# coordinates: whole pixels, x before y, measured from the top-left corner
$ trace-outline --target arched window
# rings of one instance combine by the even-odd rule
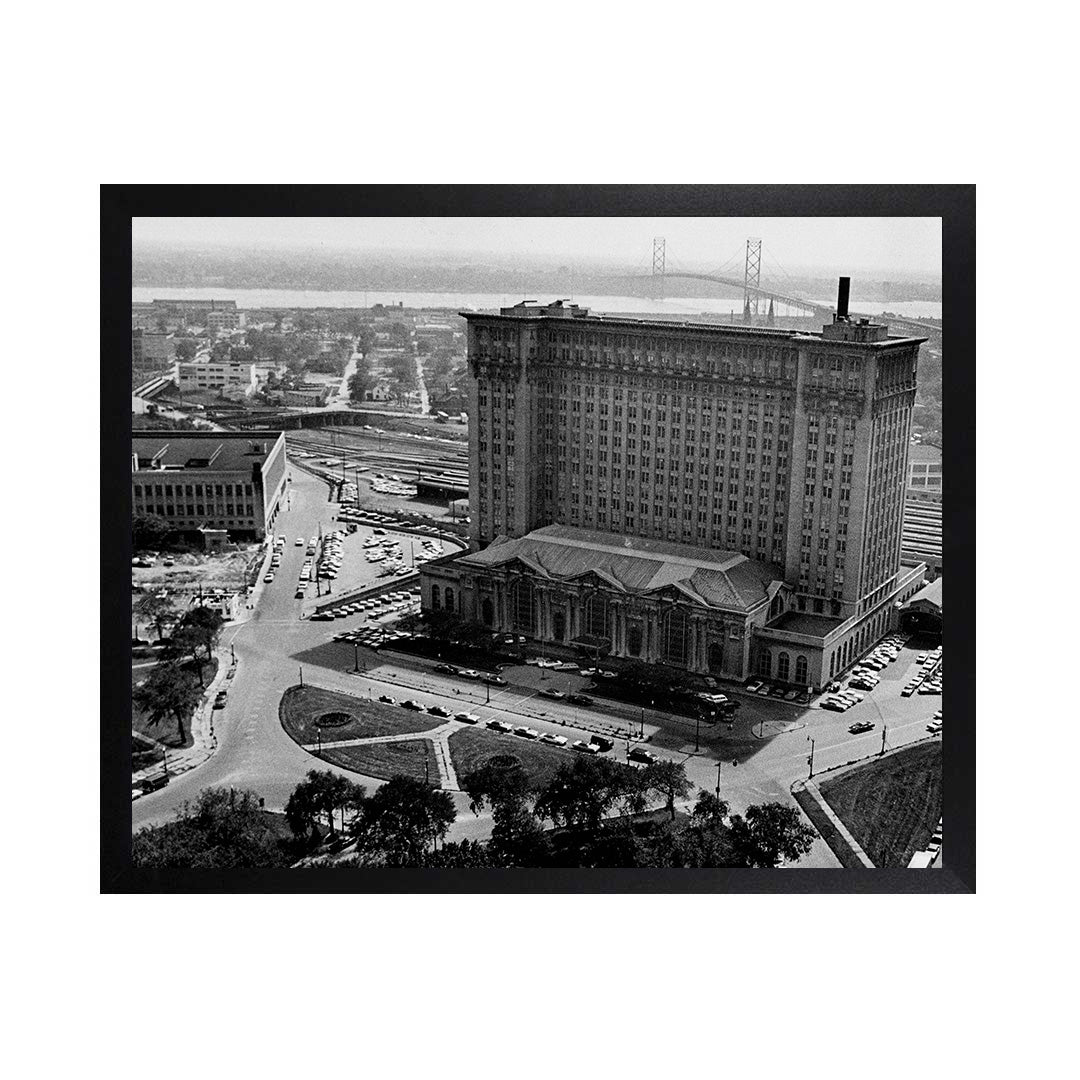
[[[586,631],[590,636],[609,638],[608,621],[608,602],[603,596],[593,595],[588,598],[586,608]]]
[[[454,590],[448,586],[445,589],[445,608],[447,612],[453,612],[455,599]]]
[[[533,635],[535,626],[535,604],[533,587],[529,582],[521,581],[515,581],[511,587],[510,596],[511,618],[514,628]]]
[[[431,606],[433,610],[440,610],[440,587],[437,585],[432,585],[431,592]]]
[[[808,666],[806,656],[800,655],[796,657],[795,681],[800,684],[807,684]]]
[[[777,663],[777,678],[782,681],[788,681],[790,674],[790,658],[787,652],[782,651],[778,654]]]
[[[665,620],[663,658],[664,662],[674,665],[682,666],[686,664],[688,653],[689,621],[684,612],[676,609],[669,611]]]
[[[763,649],[759,652],[758,663],[758,674],[762,676],[770,676],[772,667],[771,660],[771,651],[768,649]]]

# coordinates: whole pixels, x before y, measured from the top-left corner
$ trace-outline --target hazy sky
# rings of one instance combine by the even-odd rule
[[[763,239],[763,268],[841,270],[875,269],[940,275],[941,219],[928,218],[392,218],[221,218],[139,218],[133,220],[133,243],[220,244],[267,247],[306,247],[387,252],[539,257],[651,266],[653,237],[666,237],[668,267],[714,269],[731,260],[741,268],[747,237]]]

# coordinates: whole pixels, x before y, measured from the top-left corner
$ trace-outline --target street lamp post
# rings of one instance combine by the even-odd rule
[[[302,664],[299,667],[299,674],[300,686],[303,687],[303,675]]]
[[[721,782],[721,771],[722,761],[717,761],[717,779],[715,793],[718,800],[720,798]]]
[[[359,674],[358,649],[358,643],[354,641],[354,671]]]
[[[811,744],[810,755],[808,760],[809,766],[809,774],[808,779],[812,779],[813,775],[815,741],[812,736],[808,736],[808,740]]]

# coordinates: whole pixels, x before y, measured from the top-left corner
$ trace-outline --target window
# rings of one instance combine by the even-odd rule
[[[440,610],[440,587],[437,585],[433,585],[431,591],[431,605],[433,610]]]
[[[800,655],[796,657],[795,678],[795,682],[802,684],[807,684],[808,668],[806,656]]]
[[[790,665],[789,654],[785,652],[779,652],[777,660],[777,678],[782,681],[787,681],[790,676]]]
[[[768,649],[763,649],[759,652],[758,661],[758,675],[767,677],[771,675],[771,651]]]
[[[454,590],[448,586],[445,589],[445,611],[452,613],[454,610]]]

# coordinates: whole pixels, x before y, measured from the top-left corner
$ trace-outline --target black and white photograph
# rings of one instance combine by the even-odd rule
[[[501,189],[502,213],[478,213],[479,197],[422,188],[320,190],[315,214],[182,214],[154,189],[115,190],[114,228],[130,230],[130,298],[111,292],[131,315],[130,491],[111,478],[130,531],[130,665],[130,753],[129,888],[162,887],[190,872],[225,890],[239,870],[291,875],[297,889],[383,890],[409,869],[421,889],[620,888],[645,871],[660,889],[816,890],[820,885],[925,891],[961,889],[973,806],[956,815],[960,839],[951,871],[947,759],[967,760],[964,702],[952,736],[943,707],[971,658],[964,652],[945,692],[943,590],[947,528],[943,365],[951,318],[943,284],[943,216],[884,189],[852,189],[847,212],[796,212],[774,188],[775,214],[729,213],[737,192],[698,188],[686,214],[677,188],[654,190],[654,213],[589,213],[603,189],[562,190],[562,215],[527,188]],[[923,204],[958,202],[968,189],[935,189]],[[113,378],[110,412],[120,419],[125,390]],[[443,213],[397,213],[413,201]]]

